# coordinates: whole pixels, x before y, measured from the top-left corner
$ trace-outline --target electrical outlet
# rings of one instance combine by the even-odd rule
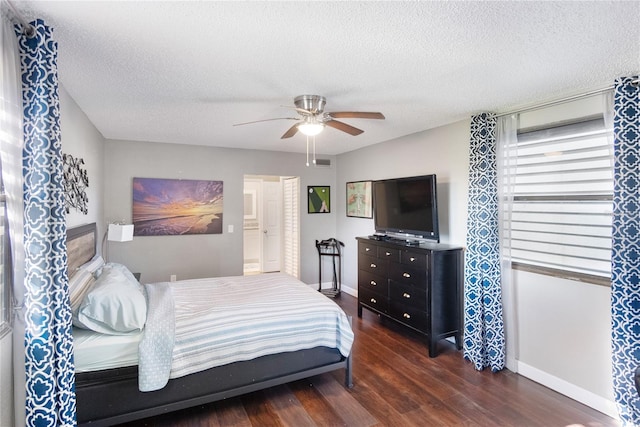
[[[177,278],[178,277],[174,274],[170,275],[170,280],[171,282],[175,282]]]

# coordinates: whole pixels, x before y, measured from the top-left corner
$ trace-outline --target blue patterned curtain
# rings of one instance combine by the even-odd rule
[[[633,375],[635,370],[640,364],[640,88],[638,76],[616,79],[614,91],[614,186],[612,244],[612,344],[614,392],[620,417],[626,426],[640,426],[640,400],[634,385]]]
[[[467,246],[465,254],[465,283],[464,296],[465,302],[464,357],[472,362],[478,371],[488,366],[495,372],[505,367],[505,344],[503,318],[501,283],[497,166],[496,147],[496,115],[484,113],[472,117],[471,122],[467,239]]]
[[[69,305],[66,248],[66,227],[64,205],[61,142],[60,135],[57,66],[57,44],[52,38],[51,30],[40,19],[32,23],[36,30],[36,35],[30,38],[18,32],[21,63],[24,143],[23,157],[24,240],[25,256],[25,354],[26,426],[44,426],[75,425],[74,373],[71,311]]]

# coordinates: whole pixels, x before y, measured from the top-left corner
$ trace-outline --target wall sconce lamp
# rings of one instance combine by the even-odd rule
[[[110,223],[108,226],[102,241],[103,253],[106,262],[108,262],[108,242],[112,241],[117,242],[124,242],[133,240],[134,224]]]
[[[113,241],[122,242],[134,240],[133,239],[134,224],[118,224],[114,223],[108,225],[108,235],[107,237],[108,241]]]

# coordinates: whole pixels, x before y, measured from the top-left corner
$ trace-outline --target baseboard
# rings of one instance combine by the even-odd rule
[[[352,288],[344,285],[341,285],[341,291],[347,294],[357,298],[357,289]],[[325,289],[331,289],[333,285],[332,285],[331,281],[327,283],[323,283],[322,288]],[[316,283],[312,284],[308,284],[308,286],[317,290],[318,289],[318,285],[319,284]]]
[[[564,380],[519,361],[517,362],[518,370],[518,374],[530,379],[598,411],[615,419],[619,419],[615,403],[609,400],[577,386]]]

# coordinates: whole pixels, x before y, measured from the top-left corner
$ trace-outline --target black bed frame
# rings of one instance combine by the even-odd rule
[[[345,387],[352,388],[351,356],[344,358],[336,348],[318,347],[310,349],[269,355],[250,360],[225,365],[171,380],[163,389],[151,392],[139,392],[138,386],[137,366],[76,374],[75,388],[77,404],[77,421],[79,426],[108,426],[188,408],[256,391],[339,369],[345,369]],[[67,245],[73,240],[89,234],[96,236],[95,223],[68,230]],[[92,253],[87,259],[95,256],[95,245]]]
[[[108,426],[196,406],[256,391],[339,369],[345,368],[345,385],[349,388],[353,387],[350,356],[346,358],[341,355],[338,350],[324,347],[265,356],[250,361],[238,362],[170,380],[167,386],[160,390],[152,392],[139,392],[138,387],[137,367],[121,368],[97,372],[81,373],[76,375],[77,420],[79,426]]]

